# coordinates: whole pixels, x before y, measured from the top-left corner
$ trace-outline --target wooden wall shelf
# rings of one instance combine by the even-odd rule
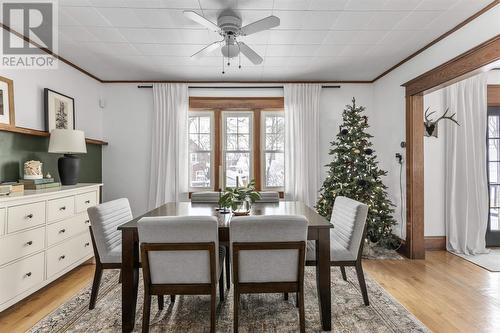
[[[35,136],[45,137],[49,137],[50,136],[49,132],[45,131],[26,128],[21,127],[17,127],[7,126],[0,124],[0,131],[4,131],[23,134]],[[88,138],[86,138],[86,143],[90,144],[103,145],[108,145],[108,142],[107,142],[100,140]]]

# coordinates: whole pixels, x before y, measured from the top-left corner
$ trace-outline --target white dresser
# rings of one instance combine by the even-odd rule
[[[72,186],[65,186],[56,189],[36,190],[26,190],[23,194],[13,193],[8,196],[0,196],[0,312],[86,261],[93,256],[92,246],[88,227],[90,225],[86,211],[90,207],[99,204],[100,184],[80,184]]]

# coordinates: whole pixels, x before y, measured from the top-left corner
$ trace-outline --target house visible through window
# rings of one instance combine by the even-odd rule
[[[189,111],[189,133],[190,175],[189,179],[190,191],[217,190],[221,188],[236,186],[237,179],[240,185],[246,185],[250,180],[255,179],[258,190],[268,190],[283,191],[285,179],[284,156],[284,135],[285,123],[283,111],[231,109],[212,109],[206,110]]]

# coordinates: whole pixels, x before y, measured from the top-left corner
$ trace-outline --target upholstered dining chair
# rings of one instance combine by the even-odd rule
[[[218,203],[219,199],[219,192],[211,191],[201,191],[199,192],[195,192],[191,193],[191,202],[194,203]]]
[[[279,203],[280,198],[279,196],[279,192],[275,191],[262,191],[258,193],[261,195],[261,196],[262,197],[255,202],[268,203]]]
[[[362,203],[346,197],[341,196],[337,196],[334,203],[331,219],[333,226],[330,233],[331,261],[331,266],[339,266],[344,280],[347,281],[345,266],[354,266],[356,271],[365,306],[369,306],[369,301],[368,296],[361,259],[366,229],[366,221],[368,210],[368,206]],[[306,265],[315,265],[316,257],[315,245],[314,241],[309,241],[307,245]]]
[[[218,245],[218,222],[216,218],[211,216],[178,216],[173,217],[148,217],[138,220],[138,232],[143,270],[144,287],[143,332],[149,332],[149,327],[151,295],[181,294],[192,295],[211,295],[211,301],[210,332],[215,332],[216,320],[216,285],[219,281],[220,302],[224,299],[223,261],[225,256],[225,248]]]
[[[121,269],[122,254],[121,249],[121,232],[117,229],[120,225],[133,219],[132,213],[128,199],[124,198],[112,200],[87,209],[90,223],[89,227],[94,253],[96,265],[89,305],[90,310],[94,309],[98,294],[102,274],[104,269]],[[158,308],[163,309],[163,297],[158,297]],[[121,281],[121,272],[120,274],[120,283]]]
[[[234,301],[234,332],[238,332],[238,324],[240,295],[250,293],[281,293],[296,292],[298,296],[300,331],[305,333],[304,294],[304,265],[308,223],[304,216],[263,216],[233,217],[230,226],[231,253],[233,264]]]

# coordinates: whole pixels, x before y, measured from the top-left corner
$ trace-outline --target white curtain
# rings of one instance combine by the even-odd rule
[[[152,135],[149,204],[150,209],[155,208],[167,202],[181,201],[187,199],[188,185],[188,146],[187,133],[188,111],[188,84],[167,84],[153,84],[153,105],[154,111]]]
[[[485,235],[487,227],[489,206],[486,158],[487,104],[487,75],[483,73],[444,88],[443,98],[445,107],[449,108],[451,114],[455,113],[460,127],[448,121],[445,131],[446,156],[445,187],[445,210],[447,249],[454,252],[468,254],[487,253],[485,246]]]
[[[301,201],[311,207],[315,206],[318,196],[318,192],[320,187],[319,142],[319,105],[321,89],[321,85],[317,84],[284,84],[284,90],[285,112],[285,198],[288,200],[294,200]]]

